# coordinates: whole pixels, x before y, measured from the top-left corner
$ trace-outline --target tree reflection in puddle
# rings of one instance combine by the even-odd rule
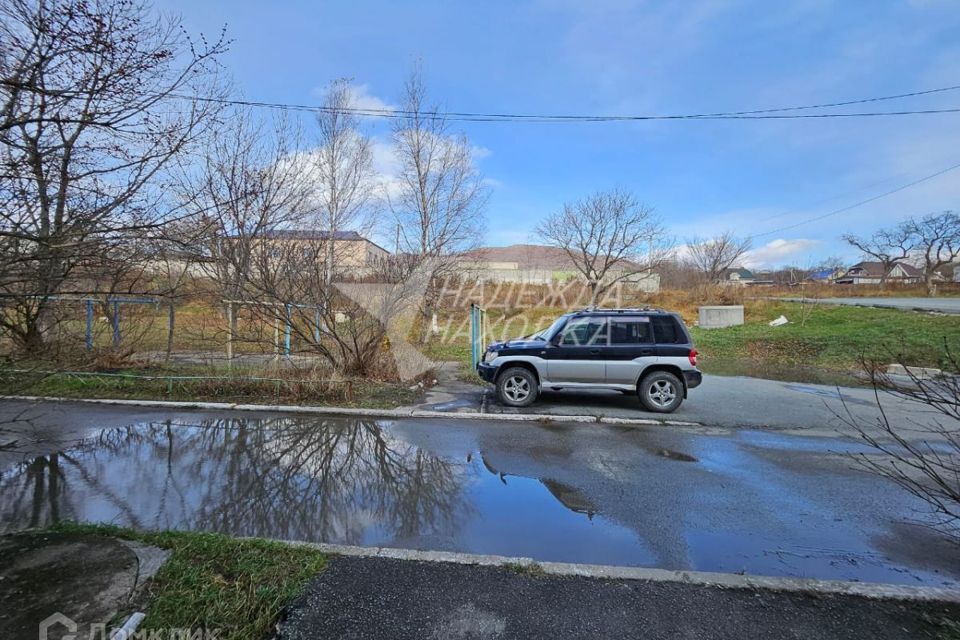
[[[204,421],[199,423],[151,422],[129,427],[106,429],[59,452],[34,458],[0,473],[0,513],[5,531],[41,526],[62,520],[111,523],[141,529],[179,529],[224,532],[232,535],[527,556],[553,560],[648,564],[655,560],[633,530],[603,519],[575,488],[549,481],[507,474],[490,466],[483,454],[449,446],[438,453],[396,435],[390,424],[350,419],[276,418],[264,420],[233,419]]]
[[[30,460],[0,474],[0,508],[5,530],[42,526],[64,519],[108,522],[137,528],[209,530],[239,535],[361,543],[371,524],[400,537],[455,535],[458,527],[470,518],[472,509],[462,493],[467,465],[437,457],[409,443],[393,438],[373,421],[282,418],[269,420],[213,420],[194,425],[157,422],[106,430],[66,450]]]

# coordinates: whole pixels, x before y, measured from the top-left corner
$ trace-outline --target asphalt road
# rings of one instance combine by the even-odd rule
[[[908,298],[886,297],[852,297],[850,298],[819,298],[815,301],[820,304],[834,304],[852,306],[862,306],[934,312],[952,314],[960,314],[960,298],[926,298],[920,297]],[[783,300],[796,301],[801,301],[801,298],[783,298]]]
[[[960,617],[960,606],[941,603],[904,603],[845,596],[825,596],[715,588],[675,583],[529,575],[502,568],[402,561],[379,558],[336,558],[286,614],[277,634],[281,640],[306,640],[330,638],[431,639],[565,640],[576,638],[634,638],[646,640],[760,638],[802,638],[806,640],[869,638],[876,640],[946,637],[949,620]]]
[[[11,450],[0,453],[0,530],[11,531],[67,518],[83,521],[104,521],[137,528],[218,531],[234,535],[530,557],[541,560],[937,586],[960,587],[960,548],[931,530],[926,505],[896,485],[858,468],[851,456],[872,451],[857,440],[812,431],[806,436],[746,428],[651,426],[433,419],[366,420],[250,413],[177,412],[60,403],[35,405],[0,401],[0,415]]]
[[[872,388],[856,388],[777,381],[745,377],[705,375],[702,385],[691,390],[686,401],[672,414],[654,414],[643,410],[637,397],[613,391],[578,392],[570,391],[546,391],[532,406],[521,409],[510,408],[498,404],[493,386],[487,386],[485,410],[495,413],[540,413],[562,415],[597,415],[632,418],[665,418],[722,427],[740,427],[795,431],[809,435],[856,434],[848,423],[852,418],[865,428],[871,429],[880,417],[877,397]],[[891,422],[903,430],[927,437],[924,428],[942,416],[928,407],[881,392],[879,401]]]

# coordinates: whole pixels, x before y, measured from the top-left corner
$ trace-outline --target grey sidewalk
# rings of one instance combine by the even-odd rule
[[[287,640],[330,638],[451,638],[492,639],[641,638],[651,640],[663,638],[803,638],[807,640],[842,638],[906,639],[948,637],[960,619],[960,604],[879,600],[852,596],[820,595],[723,588],[676,583],[540,575],[535,570],[338,556],[291,608],[278,636]]]

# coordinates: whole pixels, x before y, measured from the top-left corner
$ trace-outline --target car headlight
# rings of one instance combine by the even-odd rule
[[[497,351],[487,350],[483,357],[483,362],[488,363],[494,360],[498,355]]]

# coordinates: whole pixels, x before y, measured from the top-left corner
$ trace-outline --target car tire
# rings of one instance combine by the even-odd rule
[[[535,375],[529,370],[523,367],[511,367],[502,372],[498,377],[496,386],[498,399],[502,404],[512,407],[526,407],[533,403],[539,395],[539,386]]]
[[[665,371],[656,371],[643,377],[638,387],[639,399],[644,408],[649,411],[659,413],[670,413],[676,410],[683,402],[683,384],[677,376]]]

